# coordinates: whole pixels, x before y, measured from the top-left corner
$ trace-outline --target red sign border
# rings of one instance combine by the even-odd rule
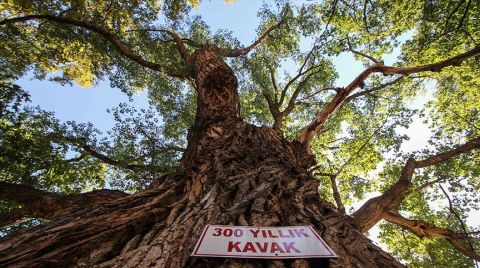
[[[244,258],[267,259],[289,259],[312,258],[338,258],[338,257],[323,239],[322,239],[311,225],[306,225],[324,246],[331,255],[307,255],[285,256],[269,256],[247,255],[233,255],[211,254],[198,254],[199,248],[208,230],[212,226],[226,227],[245,228],[255,228],[262,229],[279,228],[277,227],[286,228],[290,227],[293,228],[303,227],[301,226],[275,226],[267,227],[245,226],[218,225],[211,225],[209,224],[205,226],[200,239],[197,243],[191,256],[198,257],[227,257]]]

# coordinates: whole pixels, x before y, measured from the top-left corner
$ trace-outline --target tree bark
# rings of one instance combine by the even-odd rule
[[[480,256],[470,249],[461,241],[476,241],[480,240],[478,237],[468,236],[445,228],[441,228],[427,222],[419,220],[413,220],[402,217],[398,212],[393,211],[389,211],[384,214],[384,219],[389,222],[408,230],[420,238],[427,237],[439,239],[445,239],[454,247],[465,255],[476,261],[480,261]]]
[[[78,194],[62,195],[38,190],[26,185],[20,185],[0,182],[0,199],[14,201],[21,204],[22,207],[0,215],[0,227],[9,225],[26,218],[40,218],[50,220],[57,219],[69,214],[73,211],[85,209],[96,205],[100,205],[129,195],[120,191],[110,190],[95,190],[90,192]]]
[[[0,266],[7,267],[79,266],[118,267],[317,267],[321,266],[342,267],[401,267],[400,263],[376,246],[360,232],[356,230],[349,217],[338,212],[333,206],[318,196],[318,182],[306,169],[312,165],[312,159],[298,142],[287,142],[277,131],[267,127],[257,127],[244,122],[240,117],[240,106],[237,91],[237,81],[231,69],[215,53],[213,49],[205,48],[192,54],[193,76],[197,85],[198,95],[196,122],[189,132],[188,145],[177,171],[162,178],[153,184],[150,189],[85,210],[74,211],[70,214],[49,224],[8,237],[0,241]],[[193,248],[206,224],[222,224],[264,226],[299,225],[312,225],[340,258],[334,259],[282,261],[190,257]]]
[[[361,232],[366,232],[369,230],[384,217],[386,212],[393,210],[394,212],[409,193],[413,184],[412,179],[415,169],[423,168],[444,162],[462,154],[480,148],[480,137],[476,137],[453,149],[430,156],[422,160],[416,160],[412,158],[409,158],[402,170],[399,180],[394,184],[385,192],[381,195],[370,199],[356,211],[352,214],[355,224]]]

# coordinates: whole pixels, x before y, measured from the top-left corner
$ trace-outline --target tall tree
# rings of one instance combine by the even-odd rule
[[[1,145],[0,199],[4,200],[0,222],[11,234],[0,240],[0,262],[1,266],[202,267],[311,267],[320,264],[311,260],[279,261],[197,258],[189,256],[205,224],[226,224],[264,226],[312,224],[339,257],[319,263],[336,267],[398,267],[402,264],[363,235],[382,220],[381,239],[397,257],[416,266],[473,265],[478,256],[478,232],[465,224],[468,212],[478,210],[479,160],[476,150],[480,147],[478,90],[480,57],[478,25],[480,6],[477,1],[329,1],[296,5],[286,2],[262,6],[257,40],[243,46],[227,31],[212,34],[200,17],[189,17],[189,10],[198,1],[4,1],[0,6],[1,76]],[[126,94],[146,89],[156,110],[138,111],[124,104],[112,111],[117,125],[103,139],[90,124],[61,123],[50,113],[23,105],[29,96],[14,83],[14,79],[32,70],[36,78],[89,86],[106,77]],[[417,111],[408,102],[423,91],[433,91],[433,96],[421,113],[435,134],[430,148],[405,155],[399,147],[406,138],[398,129],[408,127]],[[352,53],[365,63],[365,69],[347,85],[334,85],[337,74],[331,59],[343,52]],[[397,63],[387,66],[380,58],[393,51],[402,51]],[[373,191],[379,193],[355,210],[351,205]],[[13,232],[18,222],[32,219],[23,231]],[[109,184],[110,189],[97,190]]]

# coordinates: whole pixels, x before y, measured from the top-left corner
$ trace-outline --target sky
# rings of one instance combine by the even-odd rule
[[[81,88],[76,85],[70,86],[64,86],[44,80],[45,81],[32,80],[30,74],[18,80],[18,84],[31,94],[32,104],[40,106],[43,110],[54,111],[57,117],[62,121],[73,120],[80,122],[90,121],[99,129],[103,131],[110,129],[113,125],[111,118],[105,111],[123,102],[128,102],[128,97],[118,89],[111,88],[108,81],[103,81],[94,87],[88,88]],[[213,32],[222,29],[231,30],[244,46],[250,44],[256,37],[256,29],[259,23],[256,14],[263,2],[251,0],[237,1],[233,4],[226,3],[222,0],[215,1],[203,1],[199,8],[194,9],[192,13],[201,15]],[[334,62],[341,77],[337,82],[338,86],[346,85],[358,74],[364,69],[361,63],[354,60],[352,55],[344,53]],[[134,105],[148,106],[147,95],[143,93],[132,97]]]
[[[117,88],[111,88],[108,81],[102,81],[92,88],[82,88],[76,85],[65,86],[45,80],[41,81],[33,79],[31,74],[19,79],[18,84],[30,93],[33,105],[39,105],[42,109],[55,112],[57,118],[63,121],[73,120],[77,122],[90,122],[100,130],[104,132],[113,127],[113,121],[111,115],[107,114],[106,110],[114,107],[123,102],[128,102],[129,98]],[[263,1],[250,0],[236,1],[233,5],[220,0],[213,0],[211,1],[203,1],[201,5],[193,10],[193,14],[201,16],[211,28],[212,32],[222,29],[226,29],[233,32],[243,45],[249,45],[257,36],[256,30],[259,24],[257,13]],[[343,53],[333,62],[339,75],[336,85],[341,87],[347,85],[365,68],[360,62],[356,61],[351,53]],[[416,122],[415,129],[422,128],[422,136],[410,141],[407,147],[418,147],[421,143],[425,142],[429,132],[420,122]],[[149,105],[146,92],[132,96],[133,105],[137,107],[145,107]],[[383,59],[387,65],[393,63],[398,53],[395,52]]]
[[[89,121],[98,129],[105,133],[109,129],[113,127],[113,117],[105,111],[109,108],[113,108],[122,102],[128,102],[129,98],[117,88],[111,88],[108,81],[102,81],[96,86],[89,88],[81,88],[75,85],[71,86],[63,86],[53,82],[33,80],[31,74],[19,79],[18,84],[31,94],[32,105],[39,106],[45,110],[55,112],[57,118],[64,122],[69,120],[73,120],[79,123]],[[227,4],[222,0],[203,1],[199,7],[193,11],[194,15],[199,13],[214,32],[219,29],[231,30],[238,39],[245,45],[249,44],[256,38],[256,29],[259,23],[256,13],[262,3],[261,1],[247,0],[238,0],[233,4]],[[336,86],[345,86],[355,78],[364,68],[362,64],[354,59],[352,53],[342,53],[334,62],[340,78],[336,81]],[[426,146],[431,133],[419,118],[415,118],[411,127],[407,130],[402,130],[413,138],[401,147],[406,151],[413,151]],[[148,107],[148,100],[145,92],[132,97],[133,105],[137,107]],[[411,103],[413,106],[420,107],[430,98],[428,94]],[[392,64],[398,54],[397,50],[391,55],[383,58],[386,64]],[[372,238],[379,231],[374,228]]]

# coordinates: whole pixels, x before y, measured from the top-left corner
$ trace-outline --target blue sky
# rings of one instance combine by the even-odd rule
[[[73,120],[79,122],[92,122],[96,127],[104,132],[113,126],[112,118],[105,110],[114,107],[120,103],[128,101],[128,97],[118,89],[111,88],[108,81],[103,81],[94,87],[88,88],[81,88],[76,85],[70,86],[63,86],[57,83],[46,81],[32,80],[31,75],[19,79],[18,84],[30,93],[33,105],[39,105],[42,109],[55,112],[56,116],[62,121]],[[199,8],[193,10],[193,14],[199,14],[211,28],[212,32],[222,29],[230,30],[245,45],[250,44],[257,36],[256,30],[260,21],[256,15],[263,2],[251,0],[237,1],[233,4],[228,4],[220,0],[216,1],[203,1]],[[349,83],[363,68],[360,62],[355,62],[351,54],[343,54],[334,62],[341,76],[336,85],[343,86]],[[138,106],[148,106],[148,101],[145,93],[133,96],[133,105]]]

